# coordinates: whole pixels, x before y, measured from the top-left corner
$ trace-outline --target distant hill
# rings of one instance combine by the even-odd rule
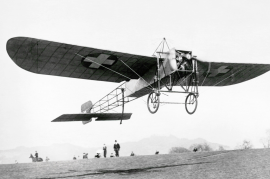
[[[127,142],[122,144],[121,146],[123,146],[123,151],[122,151],[124,155],[129,155],[132,150],[135,154],[142,155],[149,155],[153,154],[157,150],[162,154],[167,154],[172,147],[183,147],[188,149],[192,144],[208,143],[212,149],[217,150],[219,146],[223,146],[226,150],[230,149],[230,147],[220,144],[214,143],[209,142],[204,139],[199,138],[191,140],[183,138],[181,139],[171,135],[169,136],[154,136],[156,135],[149,137],[136,142]]]
[[[15,162],[16,159],[19,163],[27,163],[33,161],[29,158],[30,154],[34,154],[36,150],[41,158],[42,157],[44,161],[47,155],[51,161],[72,160],[74,155],[78,158],[76,159],[81,159],[83,153],[88,153],[88,158],[93,158],[97,150],[102,149],[102,146],[98,148],[86,148],[66,143],[61,144],[55,144],[48,146],[26,147],[18,147],[14,149],[6,150],[0,150],[0,164],[16,163]],[[184,147],[188,149],[192,144],[207,143],[215,150],[221,145],[226,149],[229,149],[229,147],[220,144],[212,143],[200,138],[192,140],[186,139],[180,139],[172,135],[168,136],[154,136],[156,135],[140,140],[136,142],[130,142],[120,143],[121,147],[120,156],[129,156],[132,150],[136,155],[153,155],[157,149],[161,154],[167,154],[172,147]],[[112,145],[108,145],[107,148],[108,150],[107,155],[109,156],[110,153],[114,153]]]

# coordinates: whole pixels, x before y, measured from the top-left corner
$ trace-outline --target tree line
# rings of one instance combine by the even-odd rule
[[[194,144],[189,147],[189,149],[182,147],[172,147],[169,151],[170,154],[179,153],[191,152],[195,150],[193,149],[196,149],[196,152],[203,152],[201,151],[207,152],[214,151],[210,146],[210,145],[206,143],[201,143],[203,144]],[[250,140],[245,139],[241,144],[236,146],[235,149],[241,149],[243,150],[248,149],[252,149],[253,147],[253,145]],[[266,132],[266,137],[262,138],[261,139],[261,143],[262,143],[264,148],[270,148],[270,130],[269,128]],[[218,149],[215,151],[222,151],[226,149],[224,147],[220,145]]]

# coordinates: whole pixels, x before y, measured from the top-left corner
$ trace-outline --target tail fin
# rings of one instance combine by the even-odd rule
[[[93,105],[91,101],[88,101],[84,103],[81,105],[81,112],[84,113],[91,113],[91,108],[92,110]],[[91,118],[87,121],[82,121],[83,125],[84,125],[92,121],[92,118]]]
[[[93,106],[92,102],[90,101],[88,101],[84,103],[81,105],[81,112],[84,113],[90,113]]]

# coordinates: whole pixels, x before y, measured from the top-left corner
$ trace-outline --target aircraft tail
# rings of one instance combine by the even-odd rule
[[[91,122],[95,117],[95,121],[106,121],[123,120],[127,120],[131,118],[132,113],[95,113],[80,113],[78,114],[64,114],[53,120],[52,122],[67,122],[78,121],[82,121],[84,125],[85,124]],[[122,117],[123,115],[123,119]]]

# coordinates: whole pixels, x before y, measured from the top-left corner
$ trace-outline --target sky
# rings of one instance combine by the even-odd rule
[[[151,56],[161,41],[165,37],[170,47],[182,50],[189,50],[200,59],[204,61],[246,63],[257,63],[270,64],[270,15],[269,11],[270,1],[264,0],[253,1],[249,0],[228,0],[224,1],[206,0],[175,1],[171,0],[162,1],[138,0],[134,1],[118,0],[113,1],[105,0],[78,0],[74,1],[66,0],[11,0],[1,2],[0,11],[0,84],[0,150],[4,150],[22,146],[30,147],[35,146],[44,146],[56,143],[69,143],[85,147],[93,147],[113,144],[115,139],[120,143],[139,140],[154,135],[166,136],[173,135],[177,137],[190,139],[203,138],[210,142],[220,143],[234,148],[246,139],[251,141],[255,148],[263,147],[261,140],[266,134],[266,130],[270,128],[269,102],[270,98],[270,72],[251,80],[240,84],[223,87],[200,87],[197,111],[192,116],[186,113],[184,105],[162,105],[156,114],[149,114],[146,103],[147,95],[130,103],[125,106],[125,112],[133,113],[132,118],[121,125],[117,122],[93,122],[83,126],[81,122],[59,123],[50,123],[54,119],[62,114],[73,113],[79,113],[81,104],[89,100],[96,102],[119,85],[115,83],[94,81],[53,76],[39,75],[21,69],[11,60],[6,51],[6,43],[10,38],[20,36],[29,37],[70,44],[141,55]],[[179,98],[171,95],[166,98],[163,94],[160,100],[175,100]]]

